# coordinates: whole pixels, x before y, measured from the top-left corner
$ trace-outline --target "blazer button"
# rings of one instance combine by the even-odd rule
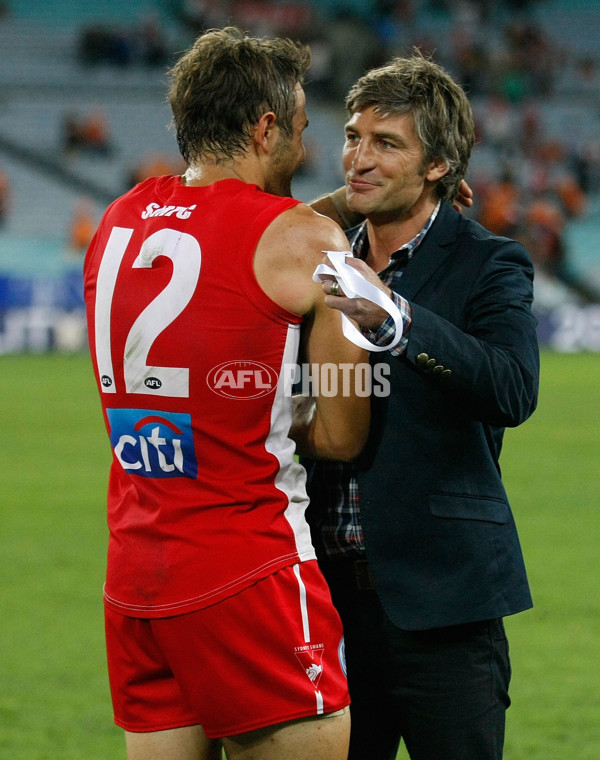
[[[452,374],[452,370],[448,369],[444,369],[441,373],[441,377],[444,378],[449,379]]]
[[[438,375],[444,371],[444,366],[439,364],[433,367],[433,373]]]
[[[426,364],[427,369],[432,370],[437,363],[437,360],[432,358],[428,360]]]
[[[417,357],[417,362],[422,365],[426,364],[429,361],[429,357],[427,353],[419,353]]]

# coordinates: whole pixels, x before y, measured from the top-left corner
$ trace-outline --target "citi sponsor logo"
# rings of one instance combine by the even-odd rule
[[[125,471],[133,475],[154,478],[189,477],[194,479],[197,474],[197,462],[195,454],[190,415],[142,409],[106,409],[110,427],[110,438],[115,456]]]
[[[240,361],[225,362],[212,369],[207,376],[207,384],[212,391],[221,396],[233,399],[253,399],[268,395],[274,391],[277,386],[279,376],[274,369],[263,363],[252,361]]]
[[[196,204],[187,207],[171,205],[161,206],[157,203],[149,203],[141,215],[142,219],[146,219],[154,217],[169,217],[174,216],[183,220],[188,219],[196,208]]]

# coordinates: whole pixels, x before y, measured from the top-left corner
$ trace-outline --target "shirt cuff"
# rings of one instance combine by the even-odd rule
[[[403,329],[402,336],[397,345],[390,349],[390,353],[396,357],[405,353],[408,342],[412,317],[411,307],[408,301],[392,290],[392,298],[399,310],[401,314],[403,322]],[[396,334],[394,319],[390,315],[377,330],[362,329],[362,331],[369,341],[375,345],[382,347],[392,342]]]

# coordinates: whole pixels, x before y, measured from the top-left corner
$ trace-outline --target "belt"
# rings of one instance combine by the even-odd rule
[[[355,590],[364,591],[375,591],[375,584],[373,576],[367,560],[363,558],[354,559],[346,557],[323,557],[319,559],[319,564],[327,580],[335,585],[342,584],[342,586],[347,588],[354,587]]]
[[[356,586],[357,589],[362,591],[375,590],[375,582],[367,560],[363,559],[357,559],[352,562],[353,575]]]

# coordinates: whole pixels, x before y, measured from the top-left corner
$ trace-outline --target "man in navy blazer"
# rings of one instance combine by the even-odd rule
[[[314,204],[320,211],[358,214],[367,219],[348,233],[355,258],[349,262],[395,301],[404,318],[401,341],[392,349],[384,350],[396,332],[386,312],[368,300],[347,298],[334,280],[324,283],[328,304],[352,317],[379,350],[372,353],[373,377],[385,377],[390,385],[373,392],[371,435],[356,465],[308,461],[311,500],[310,517],[319,558],[344,624],[352,719],[350,760],[394,760],[401,738],[413,760],[497,760],[502,757],[510,668],[502,617],[530,608],[532,603],[517,531],[501,478],[499,461],[504,429],[522,424],[533,412],[537,401],[539,362],[535,319],[531,313],[533,266],[521,243],[496,236],[459,213],[451,206],[466,172],[474,137],[471,109],[461,88],[437,65],[417,54],[366,73],[350,91],[344,149],[345,189]]]

